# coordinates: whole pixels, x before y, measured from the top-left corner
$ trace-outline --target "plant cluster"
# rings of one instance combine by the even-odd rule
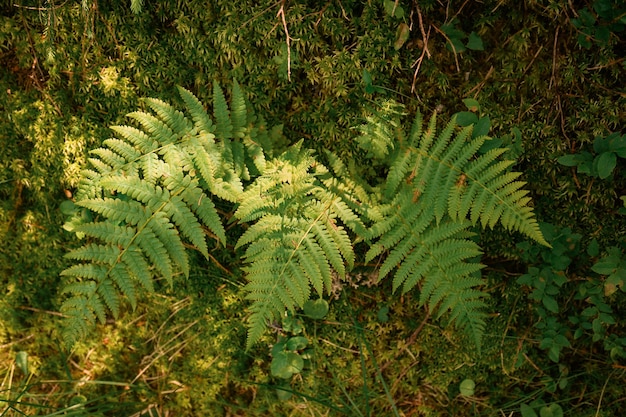
[[[292,314],[315,296],[320,298],[331,292],[333,273],[343,277],[354,264],[353,239],[369,242],[366,263],[384,255],[379,273],[380,280],[393,272],[393,289],[405,293],[420,286],[419,303],[440,317],[449,312],[450,320],[466,330],[479,349],[485,325],[482,299],[478,245],[471,239],[473,226],[492,227],[499,223],[509,230],[519,231],[545,245],[518,173],[507,171],[513,162],[501,159],[503,147],[477,154],[488,138],[484,134],[473,138],[471,126],[458,131],[454,119],[438,135],[435,115],[424,128],[420,113],[407,133],[401,126],[401,106],[388,102],[361,129],[360,144],[388,173],[385,181],[374,185],[362,182],[335,156],[329,152],[330,170],[299,142],[274,156],[273,144],[278,142],[278,130],[269,128],[250,109],[238,84],[234,83],[230,108],[219,85],[214,84],[213,119],[191,92],[179,87],[188,115],[157,99],[143,100],[153,113],[140,111],[128,114],[141,127],[113,126],[119,138],[106,139],[90,160],[93,169],[85,171],[76,195],[77,211],[65,227],[91,239],[66,256],[80,262],[61,273],[74,279],[62,290],[70,294],[61,311],[69,317],[63,339],[70,345],[86,334],[97,318],[104,324],[106,308],[118,317],[121,293],[134,308],[140,291],[153,291],[152,276],[163,277],[170,285],[176,272],[189,276],[189,262],[183,240],[208,258],[208,235],[226,246],[226,232],[216,204],[233,203],[230,219],[246,227],[233,248],[246,248],[242,256],[246,279],[245,298],[251,301],[247,343],[248,349],[261,339],[263,332],[287,310]],[[94,214],[86,217],[83,208]]]
[[[285,414],[418,415],[619,415],[623,404],[624,297],[623,276],[626,178],[623,173],[625,47],[623,4],[616,0],[519,2],[488,0],[483,2],[395,0],[306,2],[112,0],[105,2],[37,2],[20,0],[0,4],[0,136],[4,139],[0,165],[0,280],[5,296],[0,299],[0,413],[96,415],[281,415]],[[324,192],[339,194],[360,221],[349,224],[331,214],[327,229],[343,228],[351,244],[333,261],[319,244],[331,271],[330,295],[323,277],[323,299],[309,280],[310,297],[303,306],[277,311],[259,345],[246,351],[243,339],[255,299],[246,300],[247,269],[262,277],[251,243],[236,246],[240,238],[265,217],[285,215],[276,204],[254,209],[259,218],[243,221],[234,216],[242,203],[214,195],[197,170],[181,166],[168,167],[202,192],[201,211],[163,175],[145,188],[156,197],[145,203],[107,186],[99,196],[145,212],[135,227],[120,217],[116,222],[82,205],[81,171],[87,167],[98,174],[112,149],[107,144],[129,141],[115,130],[113,139],[107,126],[127,125],[151,135],[137,118],[123,119],[145,97],[159,97],[195,124],[176,85],[183,85],[205,104],[214,99],[213,79],[225,85],[234,77],[247,86],[245,96],[266,119],[271,140],[261,144],[266,167],[310,167],[296,185],[316,193],[292,198],[285,183],[268,191],[306,209],[288,217],[315,223],[315,204],[324,204]],[[540,225],[549,247],[525,242],[496,223],[494,228],[473,226],[459,239],[482,253],[462,262],[487,265],[470,276],[486,324],[479,356],[471,332],[460,332],[431,316],[454,317],[441,301],[434,310],[419,307],[428,276],[413,284],[397,274],[415,250],[404,257],[400,245],[412,245],[400,226],[387,217],[395,214],[385,193],[393,161],[398,161],[413,120],[396,112],[415,114],[418,107],[472,129],[466,141],[491,133],[470,160],[503,146],[510,149],[499,157],[517,161],[509,169],[521,172],[538,218],[552,225]],[[134,239],[127,248],[80,232],[81,226],[114,222],[112,230],[139,231],[141,227],[179,237],[183,250],[153,266],[146,240]],[[66,352],[59,331],[59,310],[67,300],[84,302],[86,317],[106,325],[84,326],[90,335]],[[226,182],[238,177],[243,191],[271,186],[274,177],[260,173],[252,157],[244,157],[249,176],[225,162],[217,176]],[[393,148],[377,144],[355,126],[367,115],[380,127],[390,123]],[[138,174],[143,181],[142,161],[171,159],[183,138],[137,160]],[[65,253],[89,245],[104,248],[99,259],[67,259]],[[93,277],[59,276],[61,271],[92,263]],[[322,320],[311,317],[310,304],[331,302]],[[215,162],[232,160],[216,135]],[[416,190],[410,174],[398,183],[397,194]],[[398,232],[398,244],[375,254],[389,233]],[[118,253],[120,262],[106,278],[101,269]],[[380,267],[392,256],[400,260],[380,279]],[[147,101],[142,103],[141,111],[165,123]],[[186,208],[201,226],[180,228],[177,219],[192,220]],[[426,227],[431,232],[451,219],[450,212]],[[216,213],[220,221],[207,226],[200,214]],[[156,268],[171,265],[171,286]],[[132,275],[141,270],[141,257],[149,266],[149,275]],[[285,138],[303,139],[297,152]],[[405,108],[383,103],[382,98],[401,101]],[[375,229],[386,217],[391,231]],[[302,241],[301,254],[317,251]],[[354,253],[354,268],[342,255]],[[334,269],[342,263],[346,273],[342,278]],[[147,210],[160,212],[148,223]],[[210,110],[213,127],[221,123]],[[277,233],[266,240],[278,245]],[[236,113],[231,93],[229,112]]]

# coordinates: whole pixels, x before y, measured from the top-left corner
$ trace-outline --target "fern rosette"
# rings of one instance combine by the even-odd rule
[[[362,130],[360,142],[364,148],[378,150],[374,153],[388,162],[388,175],[381,187],[380,202],[383,219],[370,227],[369,238],[373,242],[365,257],[368,262],[381,255],[385,255],[379,275],[381,279],[393,272],[393,291],[402,287],[403,294],[416,287],[420,289],[419,303],[440,317],[448,312],[450,321],[465,329],[479,349],[485,328],[484,293],[478,290],[481,284],[480,269],[484,266],[479,263],[480,248],[472,239],[471,228],[479,223],[484,227],[492,227],[499,222],[507,229],[521,232],[540,243],[547,244],[541,233],[522,183],[516,180],[520,174],[506,171],[514,162],[498,159],[507,149],[498,148],[480,156],[479,151],[487,137],[472,138],[471,127],[459,129],[453,118],[438,135],[435,115],[431,118],[424,131],[422,115],[418,113],[408,134],[400,129],[402,113],[392,106],[385,106],[380,116],[370,118]]]

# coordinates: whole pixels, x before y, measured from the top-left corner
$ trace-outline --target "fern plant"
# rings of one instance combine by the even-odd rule
[[[499,160],[505,150],[495,149],[483,155],[477,154],[486,137],[469,140],[471,128],[459,130],[452,120],[438,136],[434,115],[424,132],[419,113],[409,134],[402,130],[401,107],[390,102],[362,128],[361,145],[387,166],[387,177],[379,184],[366,183],[330,151],[326,153],[327,167],[299,142],[278,153],[273,149],[281,139],[281,128],[268,129],[262,118],[255,116],[235,81],[229,106],[219,85],[213,87],[213,118],[191,92],[179,87],[184,113],[158,99],[143,100],[148,110],[129,114],[135,125],[112,127],[118,137],[105,140],[102,147],[92,151],[91,169],[86,170],[76,196],[77,204],[91,211],[95,220],[83,215],[70,221],[75,233],[88,238],[84,245],[66,255],[78,262],[62,273],[71,280],[64,288],[69,295],[61,310],[67,316],[64,339],[70,345],[87,333],[97,320],[104,323],[108,309],[115,317],[120,313],[122,295],[135,308],[140,291],[153,291],[153,278],[160,277],[171,283],[176,274],[189,275],[188,247],[209,257],[209,243],[227,244],[223,218],[214,204],[232,208],[231,222],[238,222],[242,231],[234,247],[243,250],[242,267],[247,282],[243,295],[250,301],[247,348],[259,341],[269,324],[280,319],[287,309],[294,313],[311,298],[320,298],[331,291],[333,273],[343,276],[355,265],[355,245],[362,241],[369,245],[365,261],[384,255],[380,272],[381,279],[393,272],[393,288],[404,292],[420,287],[419,302],[440,316],[448,312],[451,321],[466,329],[478,346],[485,327],[479,261],[480,249],[472,238],[472,226],[501,224],[544,243],[518,174],[507,171],[512,162]]]
[[[388,174],[384,182],[379,185],[380,210],[384,218],[369,229],[368,237],[374,241],[366,255],[366,262],[386,253],[379,274],[380,280],[393,272],[393,291],[401,287],[403,294],[419,285],[420,289],[419,303],[426,306],[438,316],[449,313],[450,321],[464,328],[479,348],[485,325],[483,293],[477,289],[482,283],[479,272],[483,266],[479,262],[480,248],[472,239],[472,227],[479,223],[484,227],[492,227],[499,222],[508,230],[516,230],[543,244],[548,245],[542,235],[523,187],[524,183],[517,180],[520,174],[506,170],[515,162],[499,159],[507,149],[496,148],[480,156],[478,151],[488,138],[484,136],[472,139],[471,126],[459,130],[454,119],[437,135],[436,112],[431,118],[425,130],[421,113],[417,114],[408,133],[401,128],[402,108],[393,103],[387,103],[376,117],[370,117],[367,124],[361,128],[360,144],[374,157],[387,163]]]
[[[350,237],[340,221],[356,230],[364,229],[359,219],[338,194],[327,188],[320,179],[328,171],[314,159],[310,150],[302,149],[301,142],[292,147],[283,155],[268,163],[267,170],[244,193],[235,217],[242,222],[256,221],[238,240],[237,247],[247,246],[243,259],[248,282],[245,288],[248,299],[252,301],[251,314],[249,320],[248,347],[258,341],[269,322],[279,319],[286,308],[292,311],[303,306],[310,297],[312,287],[320,298],[331,291],[333,269],[343,277],[347,269],[353,266],[355,257]]]
[[[111,128],[119,137],[105,140],[102,147],[92,151],[91,169],[85,170],[76,196],[77,204],[98,215],[94,221],[81,224],[80,219],[71,219],[72,229],[78,234],[90,238],[84,246],[68,253],[67,257],[80,262],[61,273],[73,279],[63,290],[71,296],[62,304],[62,311],[67,317],[64,335],[66,343],[71,344],[86,333],[96,320],[105,321],[107,309],[116,317],[120,310],[120,295],[125,296],[134,309],[137,301],[137,293],[142,290],[153,291],[153,277],[165,278],[170,284],[175,273],[188,275],[190,266],[185,246],[191,246],[208,258],[210,238],[226,244],[225,229],[213,202],[217,198],[233,203],[240,201],[244,181],[250,178],[250,172],[261,173],[265,167],[264,157],[271,149],[262,150],[262,146],[269,144],[280,134],[280,128],[268,130],[263,120],[248,110],[242,91],[234,82],[230,109],[219,86],[214,84],[214,119],[210,117],[198,99],[184,88],[178,88],[188,116],[158,99],[145,99],[144,104],[153,112],[137,111],[128,115],[138,127],[125,125]]]

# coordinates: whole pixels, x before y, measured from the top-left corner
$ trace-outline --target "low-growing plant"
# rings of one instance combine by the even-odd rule
[[[586,174],[596,178],[605,179],[611,176],[617,165],[617,157],[626,158],[626,135],[616,132],[604,137],[596,137],[593,144],[594,154],[587,151],[582,151],[578,153],[563,156],[558,159],[559,164],[567,166],[577,167],[577,172]]]
[[[229,236],[238,231],[234,249],[242,251],[245,296],[249,301],[247,349],[260,340],[268,326],[308,305],[312,297],[316,300],[331,292],[335,273],[341,278],[355,265],[355,245],[364,240],[368,248],[364,260],[380,262],[379,279],[393,275],[393,290],[420,288],[419,305],[428,307],[435,317],[448,316],[450,322],[465,330],[479,349],[485,326],[484,294],[480,289],[480,248],[472,238],[474,226],[492,227],[499,223],[546,245],[518,173],[507,170],[514,162],[500,159],[507,149],[497,147],[479,152],[489,137],[472,135],[472,126],[459,129],[453,118],[438,135],[435,114],[424,128],[421,113],[416,116],[409,131],[405,131],[402,106],[388,101],[362,127],[358,142],[385,175],[368,183],[353,175],[350,167],[329,151],[326,155],[328,167],[299,141],[282,151],[280,127],[270,128],[253,112],[238,84],[234,83],[229,106],[220,87],[214,83],[213,118],[193,94],[179,87],[186,114],[157,98],[142,101],[153,112],[137,111],[128,115],[139,126],[113,126],[118,137],[105,140],[102,147],[92,151],[91,168],[85,171],[75,198],[76,209],[66,227],[87,238],[84,245],[66,255],[78,262],[61,274],[69,279],[64,291],[69,294],[61,309],[67,317],[63,340],[70,345],[86,334],[96,321],[105,322],[107,310],[118,317],[126,299],[134,307],[142,291],[154,291],[154,277],[161,277],[171,285],[177,275],[189,275],[189,247],[211,259],[212,245],[230,246]],[[301,349],[287,349],[290,337],[280,353],[296,355]],[[227,235],[225,222],[235,225]]]
[[[562,349],[578,345],[585,345],[603,342],[604,351],[608,353],[613,361],[625,356],[626,338],[608,329],[617,325],[618,321],[611,305],[615,302],[615,292],[625,292],[626,266],[622,250],[617,247],[608,248],[607,254],[598,259],[600,251],[597,241],[593,240],[587,247],[587,256],[598,261],[589,267],[588,276],[584,279],[574,283],[568,268],[574,258],[581,258],[580,245],[581,235],[574,233],[568,228],[560,229],[546,224],[541,226],[547,240],[552,244],[551,248],[540,247],[527,242],[517,245],[522,251],[522,258],[530,264],[527,273],[519,277],[517,283],[531,288],[527,297],[537,303],[534,308],[536,319],[535,327],[540,333],[540,348],[546,350],[550,359],[556,363],[560,362]]]

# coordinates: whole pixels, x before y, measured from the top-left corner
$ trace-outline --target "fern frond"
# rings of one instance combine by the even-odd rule
[[[213,112],[215,120],[215,134],[217,138],[226,143],[227,139],[231,139],[233,136],[233,125],[231,120],[229,108],[223,92],[218,83],[214,80],[213,87]]]
[[[109,166],[111,170],[117,169],[127,163],[126,159],[110,149],[103,148],[99,148],[94,150],[90,151],[91,154],[98,156],[100,161],[103,162]]]
[[[317,164],[310,151],[301,149],[300,144],[296,144],[280,157],[268,162],[266,170],[242,195],[240,206],[234,216],[241,221],[255,221],[238,240],[236,248],[248,246],[244,255],[246,276],[248,283],[244,288],[246,298],[252,301],[247,344],[248,348],[258,341],[269,322],[280,317],[286,309],[292,311],[303,306],[310,296],[312,287],[319,296],[331,289],[333,269],[341,274],[354,263],[353,248],[346,230],[336,221],[341,217],[352,218],[346,205],[339,203],[340,197],[330,192],[317,177],[325,170],[316,170]]]
[[[447,215],[456,220],[460,220],[468,216],[474,225],[479,221],[483,227],[492,227],[498,222],[508,229],[518,231],[543,244],[547,244],[540,231],[532,209],[527,205],[530,201],[520,189],[525,183],[516,180],[519,174],[507,171],[514,162],[500,159],[506,149],[494,149],[483,155],[478,155],[478,151],[484,142],[485,136],[471,139],[471,126],[457,131],[455,120],[450,121],[441,132],[437,134],[435,114],[431,118],[425,132],[418,127],[422,119],[419,113],[415,118],[407,145],[385,145],[391,149],[398,148],[391,161],[385,189],[385,196],[390,199],[403,182],[409,183],[413,187],[414,199],[425,199],[432,207],[438,223]],[[367,128],[375,136],[364,140],[392,143],[395,137],[406,137],[391,130],[396,125],[390,125],[388,120],[384,119],[380,121],[370,121],[371,126]],[[381,140],[380,135],[389,135]]]
[[[102,299],[115,319],[119,316],[119,310],[120,302],[118,297],[117,292],[113,283],[110,279],[103,279],[99,284],[97,288],[97,293]]]
[[[233,129],[233,137],[240,139],[244,137],[247,126],[247,116],[248,110],[246,104],[244,95],[237,81],[233,80],[231,106],[231,117]]]
[[[399,116],[403,114],[403,107],[394,101],[386,101],[381,106],[381,108],[376,115],[367,117],[368,122],[360,127],[361,135],[357,140],[362,148],[367,151],[369,155],[381,160],[384,160],[387,156],[396,146],[398,135],[402,135],[401,129],[399,131],[400,121]]]
[[[151,114],[141,111],[136,111],[128,114],[127,116],[135,120],[142,126],[144,131],[148,134],[160,145],[175,143],[179,137],[165,122]]]
[[[112,245],[116,245],[125,247],[130,245],[134,237],[134,229],[130,227],[121,226],[108,222],[100,222],[96,223],[87,223],[79,226],[76,231],[84,234],[87,236],[101,240]]]
[[[135,161],[141,157],[143,154],[132,145],[122,140],[115,138],[110,138],[103,141],[103,145],[116,153],[124,159],[123,164]]]
[[[507,229],[520,231],[538,242],[547,244],[539,229],[522,182],[517,180],[520,174],[507,171],[514,162],[499,159],[506,150],[495,149],[480,156],[478,152],[486,137],[471,139],[471,127],[458,130],[454,119],[437,134],[436,116],[432,116],[426,129],[422,128],[422,116],[417,113],[408,136],[396,130],[396,123],[386,110],[387,118],[371,118],[360,140],[371,148],[377,146],[378,152],[389,151],[390,159],[387,181],[383,185],[384,192],[379,206],[383,219],[372,226],[368,234],[374,241],[366,255],[366,262],[386,252],[380,271],[381,279],[393,272],[393,289],[406,292],[417,286],[421,287],[419,303],[427,306],[439,316],[449,312],[451,322],[466,329],[479,348],[484,327],[483,294],[475,288],[482,284],[478,273],[482,267],[475,259],[480,253],[478,246],[470,238],[469,228],[479,223],[484,227],[492,227],[499,222]]]
[[[129,143],[135,146],[141,154],[148,154],[155,151],[159,148],[159,143],[154,139],[143,131],[131,126],[121,125],[123,126],[112,126],[110,129],[117,133],[125,139]]]
[[[150,267],[140,248],[135,245],[131,245],[125,250],[124,255],[121,260],[124,264],[124,270],[130,275],[132,279],[137,281],[143,288],[149,292],[153,292],[154,290],[151,271]],[[118,266],[117,264],[110,273],[113,273]],[[117,283],[122,288],[123,288],[123,284]]]
[[[128,265],[125,261],[124,263],[118,263],[108,272],[111,280],[119,289],[122,294],[127,298],[133,310],[137,307],[137,300],[134,279],[131,272],[128,267]],[[114,310],[110,308],[115,317],[117,316]],[[119,309],[119,304],[117,308]]]
[[[474,343],[478,351],[481,351],[482,341],[482,336],[485,332],[487,315],[484,311],[485,303],[483,300],[486,296],[484,292],[474,289],[477,286],[483,284],[477,279],[468,279],[459,283],[455,283],[454,289],[447,293],[445,299],[439,307],[439,318],[446,313],[448,313],[448,323],[464,330],[466,334]]]
[[[111,245],[101,245],[93,243],[90,243],[82,247],[69,252],[66,256],[68,259],[81,260],[91,260],[98,263],[113,264],[117,259],[121,253],[119,247]]]
[[[72,345],[83,336],[87,334],[91,328],[95,325],[96,319],[96,314],[104,320],[100,320],[103,324],[105,317],[100,314],[104,312],[104,307],[99,299],[82,295],[75,295],[65,301],[61,307],[61,312],[66,318],[64,322],[63,333],[64,343],[68,346]],[[95,283],[92,291],[95,292]],[[89,282],[83,284],[94,284]],[[72,293],[77,294],[73,290]]]
[[[144,98],[143,101],[157,114],[159,119],[163,122],[174,132],[180,137],[181,137],[190,132],[192,133],[192,123],[185,117],[184,113],[176,109],[169,104],[161,100],[153,98]]]
[[[398,290],[401,286],[403,294],[418,286],[421,288],[419,303],[440,316],[448,310],[452,312],[451,321],[467,330],[479,349],[484,327],[484,303],[478,298],[472,303],[464,302],[468,297],[472,298],[475,293],[482,293],[474,288],[482,283],[480,278],[472,278],[483,266],[473,260],[481,253],[478,246],[470,240],[468,230],[471,225],[469,221],[456,222],[446,217],[437,224],[433,208],[427,207],[425,202],[415,203],[409,187],[401,187],[401,198],[394,199],[397,210],[389,212],[388,225],[386,229],[379,229],[380,237],[367,253],[365,261],[369,261],[384,251],[390,251],[380,269],[379,277],[382,279],[394,270],[393,283],[393,291]]]
[[[208,115],[202,103],[191,92],[180,86],[178,86],[178,91],[186,106],[187,110],[192,117],[195,127],[202,136],[204,140],[211,141],[215,138],[213,134],[215,128],[212,120]]]
[[[93,240],[67,255],[80,263],[65,270],[62,274],[76,281],[67,285],[69,296],[63,307],[69,316],[65,340],[69,343],[76,341],[97,318],[103,322],[107,308],[116,318],[120,311],[122,296],[135,308],[141,290],[153,291],[153,276],[163,277],[171,284],[176,273],[189,274],[189,261],[184,241],[208,258],[207,228],[222,244],[226,244],[226,232],[213,200],[219,198],[235,203],[241,201],[244,180],[249,179],[250,166],[264,169],[265,161],[263,150],[255,141],[255,135],[266,126],[255,126],[246,105],[245,97],[237,83],[233,88],[231,113],[220,87],[214,84],[214,103],[215,124],[195,95],[179,86],[179,92],[185,104],[184,112],[159,99],[144,99],[148,111],[136,111],[128,115],[138,126],[112,126],[118,137],[105,140],[102,147],[92,151],[91,169],[84,171],[77,194],[77,205],[99,215],[94,222],[78,219],[71,228]],[[288,285],[296,295],[282,294],[281,300],[301,305],[302,287]],[[309,273],[322,265],[317,259],[313,264],[296,255],[304,267],[300,274]],[[301,245],[313,253],[320,253],[313,243],[305,242]],[[82,315],[87,324],[76,324]],[[316,289],[324,287],[313,279]],[[268,138],[269,132],[259,135]]]

